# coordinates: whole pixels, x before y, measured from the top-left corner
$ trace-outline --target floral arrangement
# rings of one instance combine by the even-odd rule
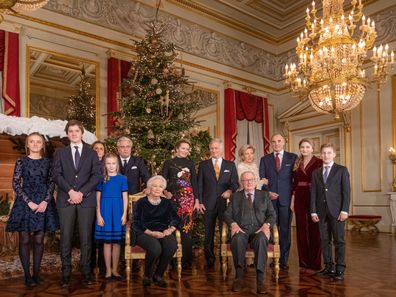
[[[179,187],[177,197],[173,198],[178,200],[180,206],[178,209],[178,214],[181,219],[183,224],[182,231],[188,233],[192,229],[193,223],[193,214],[194,202],[195,200],[193,190],[190,179],[191,175],[189,168],[182,168],[177,175],[178,178],[176,182]]]

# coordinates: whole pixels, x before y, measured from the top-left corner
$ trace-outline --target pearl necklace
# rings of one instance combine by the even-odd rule
[[[149,203],[155,206],[160,204],[161,203],[161,199],[157,200],[151,200],[148,196],[148,199]]]

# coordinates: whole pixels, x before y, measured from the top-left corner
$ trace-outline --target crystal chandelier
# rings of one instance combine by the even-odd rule
[[[303,98],[307,96],[315,110],[322,113],[332,113],[337,120],[341,114],[356,107],[363,98],[369,82],[385,83],[389,65],[394,63],[394,52],[389,52],[389,45],[372,47],[377,36],[375,29],[375,22],[365,17],[362,13],[363,6],[360,0],[352,0],[350,13],[345,16],[343,6],[345,0],[323,0],[323,18],[319,19],[316,14],[315,2],[312,2],[312,9],[307,8],[306,27],[297,40],[296,52],[299,58],[298,66],[294,63],[285,66],[285,83],[290,87],[292,95],[298,96]],[[366,76],[365,71],[362,66],[365,61],[368,50],[373,47],[373,53],[370,59],[374,65],[374,70],[370,80]]]
[[[2,22],[4,18],[3,19],[3,14],[18,13],[18,12],[27,11],[33,11],[38,9],[42,7],[47,4],[49,0],[0,0],[0,22]]]

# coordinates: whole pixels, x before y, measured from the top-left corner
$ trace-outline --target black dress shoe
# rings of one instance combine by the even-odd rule
[[[143,278],[143,287],[146,287],[151,286],[151,279],[149,277],[145,276]]]
[[[242,288],[242,279],[238,278],[236,278],[233,283],[232,287],[232,291],[235,292],[240,292]]]
[[[26,287],[31,288],[33,288],[37,286],[36,282],[33,282],[35,281],[31,278],[33,277],[27,276],[29,277],[25,277],[25,283]]]
[[[206,266],[204,267],[209,270],[213,270],[215,267],[215,263],[213,262],[208,262]]]
[[[335,271],[334,270],[331,266],[326,266],[326,267],[317,273],[317,275],[322,276],[330,276],[334,275]]]
[[[289,266],[286,264],[280,264],[280,270],[284,271],[288,271],[289,270]]]
[[[167,283],[165,282],[163,278],[157,275],[154,275],[153,278],[153,282],[157,285],[162,288],[166,288],[167,287]]]
[[[41,285],[44,281],[38,274],[37,276],[33,276],[32,278],[33,280],[37,285]]]
[[[265,289],[264,283],[262,282],[258,282],[257,285],[257,294],[267,294],[266,290]]]
[[[89,275],[87,275],[83,277],[83,283],[87,285],[91,285],[93,284],[93,280],[91,276]]]
[[[113,275],[110,277],[114,280],[119,281],[123,281],[123,277],[120,275]]]
[[[61,279],[61,280],[60,284],[62,288],[66,288],[69,287],[70,277],[66,276],[63,276]]]
[[[332,279],[337,281],[338,280],[343,280],[344,278],[344,272],[337,271],[337,273],[336,271],[332,277]]]

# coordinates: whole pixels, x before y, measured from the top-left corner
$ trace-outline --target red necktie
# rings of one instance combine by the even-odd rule
[[[279,172],[281,168],[281,163],[279,155],[279,153],[274,154],[276,155],[275,160],[276,164],[276,168],[277,172]]]

